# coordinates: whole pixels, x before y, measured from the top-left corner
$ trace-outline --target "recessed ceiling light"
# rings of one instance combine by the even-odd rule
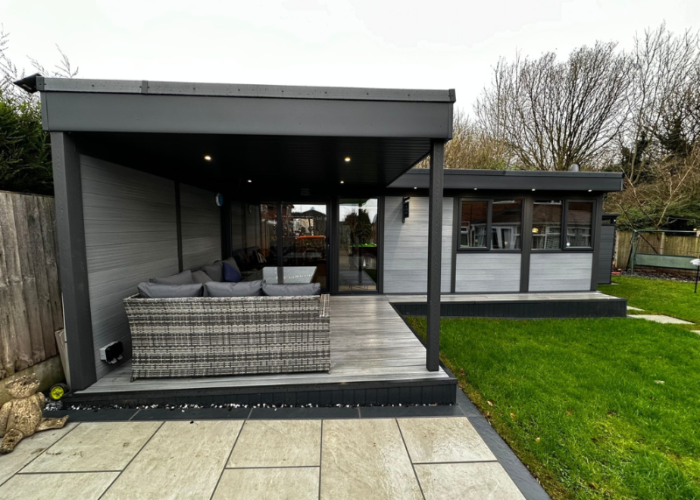
[[[247,180],[248,183],[252,183],[252,180],[250,179]]]
[[[345,157],[344,161],[346,162],[350,162],[351,160],[351,158],[349,157]]]
[[[590,188],[588,191],[589,193],[593,191],[591,189]]]
[[[533,193],[535,191],[537,190],[534,188],[532,188]]]
[[[344,181],[342,180],[341,179],[340,184],[344,184]]]
[[[205,155],[204,158],[207,161],[211,161],[212,159],[213,158],[209,155]]]
[[[414,190],[417,190],[417,187],[414,187]]]
[[[474,191],[477,191],[478,188],[477,189],[475,186]]]

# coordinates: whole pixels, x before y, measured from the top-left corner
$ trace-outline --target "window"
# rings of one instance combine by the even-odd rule
[[[469,201],[463,200],[461,203],[460,248],[480,248],[485,249],[487,248],[488,201]]]
[[[535,201],[533,209],[532,240],[532,250],[561,249],[562,202],[560,199],[559,201]]]
[[[522,200],[501,200],[499,201],[493,201],[492,207],[491,228],[491,249],[513,250],[521,248]]]
[[[460,232],[459,249],[496,250],[519,250],[521,246],[522,200],[514,200],[462,200],[460,208]]]
[[[566,226],[566,248],[592,248],[591,236],[592,226],[593,204],[590,202],[569,202],[567,209]]]

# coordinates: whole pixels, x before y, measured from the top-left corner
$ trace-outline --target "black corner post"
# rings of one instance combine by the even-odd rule
[[[68,348],[71,390],[82,390],[96,382],[95,357],[93,342],[83,210],[81,171],[79,157],[72,139],[66,132],[50,132],[54,183],[57,233],[59,237],[59,254],[61,285],[64,309],[64,323]]]
[[[429,206],[428,256],[427,337],[427,351],[426,366],[429,371],[439,371],[440,307],[441,283],[442,224],[443,214],[443,172],[445,140],[434,140],[431,142],[430,161]]]

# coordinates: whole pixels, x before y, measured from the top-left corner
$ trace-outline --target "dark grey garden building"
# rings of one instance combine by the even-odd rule
[[[335,404],[449,402],[454,400],[456,381],[439,366],[439,314],[523,316],[598,315],[620,315],[625,303],[594,293],[605,258],[601,250],[602,197],[621,188],[621,176],[613,173],[470,171],[443,171],[444,145],[451,139],[455,91],[297,87],[131,81],[52,79],[36,75],[18,83],[28,90],[41,92],[44,129],[51,131],[61,272],[72,390],[86,401],[154,402],[168,392],[190,400]],[[308,375],[222,377],[180,380],[128,380],[131,337],[123,302],[143,281],[201,267],[233,255],[241,270],[274,282],[314,281],[331,297],[331,372]],[[428,338],[424,349],[396,312],[428,315]],[[125,361],[113,365],[100,360],[99,349],[115,340],[124,344]],[[411,169],[429,155],[431,169]]]

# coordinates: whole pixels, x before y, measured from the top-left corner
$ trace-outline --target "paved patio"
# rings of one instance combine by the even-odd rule
[[[497,458],[466,416],[453,417],[291,420],[225,420],[94,422],[71,423],[64,429],[40,433],[22,442],[12,454],[0,457],[0,499],[62,498],[79,499],[269,499],[520,499],[525,498]]]

